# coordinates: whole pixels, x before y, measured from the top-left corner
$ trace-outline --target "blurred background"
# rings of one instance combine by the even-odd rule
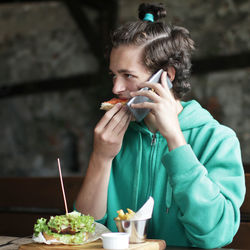
[[[0,177],[37,176],[58,176],[57,157],[60,158],[64,176],[84,176],[92,146],[93,129],[103,113],[99,108],[101,102],[111,97],[112,82],[108,75],[107,63],[104,57],[105,48],[111,30],[123,23],[137,19],[137,8],[140,3],[153,1],[124,0],[46,1],[0,1],[0,173]],[[247,166],[250,162],[250,24],[250,0],[213,0],[207,1],[187,0],[164,0],[168,13],[166,22],[188,28],[197,48],[193,58],[192,90],[185,99],[196,99],[219,121],[235,130],[241,143],[243,163]]]

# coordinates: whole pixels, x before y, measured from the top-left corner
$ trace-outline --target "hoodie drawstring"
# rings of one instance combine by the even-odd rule
[[[167,179],[166,195],[165,199],[166,205],[166,212],[168,213],[169,210],[171,206],[172,202],[172,188],[170,184],[169,177]]]

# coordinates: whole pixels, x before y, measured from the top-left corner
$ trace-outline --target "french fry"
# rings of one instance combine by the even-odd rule
[[[132,218],[135,214],[136,213],[132,210],[128,208],[127,209],[128,212],[127,213],[123,213],[125,212],[121,209],[117,211],[118,215],[115,219],[116,220],[128,220]]]
[[[127,220],[131,218],[135,215],[135,212],[132,210],[128,208],[127,209],[128,213],[126,213],[127,219]]]
[[[121,209],[117,211],[118,215],[117,219],[118,218],[120,220],[124,220],[125,216],[124,211]]]

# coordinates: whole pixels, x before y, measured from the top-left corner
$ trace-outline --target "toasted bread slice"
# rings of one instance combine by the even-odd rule
[[[126,99],[112,98],[111,100],[103,102],[101,105],[100,109],[102,110],[106,110],[107,111],[114,107],[115,104],[120,103],[124,105],[129,101]]]

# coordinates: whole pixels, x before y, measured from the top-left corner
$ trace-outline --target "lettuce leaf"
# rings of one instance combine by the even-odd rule
[[[38,219],[36,224],[34,226],[34,232],[35,236],[39,236],[37,235],[41,232],[47,232],[48,230],[47,220],[45,218],[41,218],[39,219]]]

